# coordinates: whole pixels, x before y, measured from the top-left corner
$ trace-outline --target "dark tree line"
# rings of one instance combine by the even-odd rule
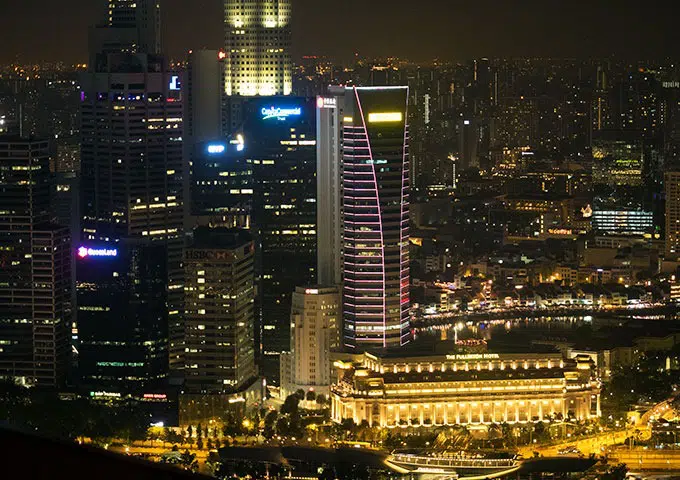
[[[150,420],[149,416],[127,402],[113,404],[96,402],[83,397],[70,400],[60,399],[56,391],[34,388],[29,389],[10,383],[0,383],[0,422],[18,429],[48,437],[73,440],[79,437],[86,437],[105,443],[115,438],[130,441],[145,440]]]

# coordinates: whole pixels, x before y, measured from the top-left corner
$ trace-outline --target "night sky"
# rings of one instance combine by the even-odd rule
[[[498,57],[509,56],[599,57],[614,55],[629,58],[660,58],[680,54],[680,30],[677,26],[676,0],[396,0],[293,0],[293,53],[296,60],[302,55],[326,55],[339,60],[347,60],[355,51],[364,56],[394,55],[425,62],[436,57],[447,60],[463,60],[480,56]],[[0,63],[62,60],[68,62],[87,61],[87,26],[95,22],[95,0],[0,0]],[[172,58],[182,59],[186,50],[202,47],[218,48],[223,45],[222,0],[163,0],[165,45]]]

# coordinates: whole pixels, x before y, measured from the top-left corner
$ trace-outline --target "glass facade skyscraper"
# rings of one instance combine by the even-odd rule
[[[343,297],[344,341],[345,347],[356,350],[387,348],[404,345],[410,341],[409,252],[409,195],[410,191],[408,146],[409,140],[407,119],[408,87],[354,87],[346,90],[343,118],[343,194],[344,250]]]
[[[289,347],[289,324],[292,293],[296,286],[314,284],[316,275],[316,137],[315,98],[278,96],[250,99],[244,107],[245,119],[242,135],[245,141],[244,151],[247,163],[252,167],[253,180],[251,229],[256,243],[256,274],[259,278],[258,291],[259,318],[256,336],[261,346],[261,357],[262,370],[266,377],[275,381],[279,373],[279,354]]]

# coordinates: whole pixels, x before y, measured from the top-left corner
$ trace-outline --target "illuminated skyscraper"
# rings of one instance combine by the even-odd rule
[[[184,179],[188,169],[183,161],[182,137],[183,133],[182,77],[168,69],[164,58],[156,51],[160,46],[143,47],[145,28],[138,27],[133,41],[141,47],[136,49],[93,42],[90,46],[95,62],[79,80],[82,87],[81,128],[81,207],[82,221],[81,248],[112,252],[116,255],[79,255],[77,261],[78,297],[81,314],[78,318],[79,366],[83,377],[95,384],[112,385],[118,381],[126,387],[168,376],[168,352],[172,351],[169,362],[176,368],[183,366],[183,326],[180,321],[183,295],[183,272],[182,268]],[[145,15],[156,15],[158,8],[144,11],[141,6],[158,3],[147,1],[129,5],[129,9],[117,11],[125,2],[116,2],[107,26],[100,28],[102,37],[115,37],[117,30],[126,28],[123,21],[129,15],[137,16],[134,21],[144,23]]]
[[[253,96],[258,95],[290,95],[292,88],[292,62],[290,54],[291,36],[290,20],[291,16],[291,0],[225,0],[226,51],[225,80],[225,90],[227,95]]]
[[[410,339],[409,306],[409,194],[410,190],[408,145],[409,141],[407,119],[408,87],[357,87],[347,89],[343,119],[343,190],[344,246],[343,299],[344,343],[346,347],[359,350],[394,347],[406,344]]]
[[[262,370],[268,380],[276,383],[279,373],[279,355],[289,348],[289,324],[292,292],[296,286],[314,284],[316,276],[316,139],[315,98],[287,97],[251,98],[246,106],[243,133],[245,143],[244,152],[247,163],[252,167],[253,185],[250,189],[239,189],[242,197],[252,197],[252,230],[256,246],[256,274],[259,278],[258,287],[259,318],[256,339],[260,340]]]

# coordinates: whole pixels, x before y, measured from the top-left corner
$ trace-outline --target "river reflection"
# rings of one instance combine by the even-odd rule
[[[655,321],[667,319],[665,314],[651,314],[647,315],[633,314],[619,314],[614,316],[608,315],[557,315],[535,316],[519,316],[515,318],[491,319],[458,320],[445,324],[414,328],[415,337],[428,338],[437,337],[441,340],[454,340],[463,345],[474,346],[491,340],[494,335],[520,330],[527,334],[532,330],[547,332],[573,331],[582,326],[591,326],[595,329],[609,325],[621,325],[631,320],[642,320]]]

